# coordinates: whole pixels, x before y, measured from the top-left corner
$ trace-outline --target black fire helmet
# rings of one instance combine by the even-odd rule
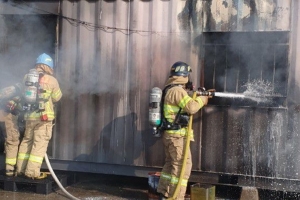
[[[182,76],[186,77],[188,76],[190,72],[192,72],[191,68],[187,63],[180,61],[175,62],[173,65],[172,65],[170,73],[170,77],[175,76]]]

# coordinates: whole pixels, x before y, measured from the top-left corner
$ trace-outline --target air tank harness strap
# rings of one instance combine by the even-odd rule
[[[172,84],[167,86],[166,86],[163,91],[162,96],[162,101],[161,99],[162,104],[161,108],[162,120],[161,128],[165,130],[177,130],[181,129],[181,126],[176,124],[175,124],[178,120],[180,116],[180,113],[182,109],[181,107],[175,117],[174,121],[171,123],[165,118],[164,111],[164,102],[166,94],[168,90],[175,86],[177,86],[177,84]]]

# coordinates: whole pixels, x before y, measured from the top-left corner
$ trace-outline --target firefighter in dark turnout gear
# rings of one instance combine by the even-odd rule
[[[162,170],[157,190],[160,195],[160,199],[166,199],[172,197],[175,191],[179,178],[181,170],[183,164],[184,150],[186,142],[186,138],[188,131],[188,127],[189,115],[197,112],[208,103],[208,96],[197,96],[195,100],[189,96],[188,91],[193,89],[189,76],[191,69],[188,64],[179,61],[179,62],[174,63],[171,69],[170,75],[165,86],[165,95],[163,105],[163,114],[166,122],[169,128],[166,128],[163,134],[163,141],[165,153],[165,163]],[[186,192],[186,190],[192,167],[191,153],[189,149],[186,163],[186,167],[177,198],[178,199],[183,200]],[[191,134],[191,141],[193,141],[193,131]]]
[[[28,111],[23,115],[26,123],[25,133],[19,149],[17,161],[17,175],[24,175],[29,178],[38,179],[45,178],[47,174],[39,172],[50,140],[52,136],[53,121],[55,117],[54,108],[54,103],[59,101],[61,99],[62,95],[57,79],[53,75],[53,60],[48,54],[41,54],[37,59],[35,69],[38,73],[38,84],[34,83],[34,84],[24,84],[30,87],[33,85],[38,85],[36,92],[38,92],[38,102],[34,103],[31,102],[27,104]],[[35,92],[29,89],[24,88],[24,98],[26,101],[26,96]],[[30,75],[30,77],[35,78],[34,74],[26,74],[24,81],[29,79],[26,78]],[[34,69],[29,71],[33,73]]]

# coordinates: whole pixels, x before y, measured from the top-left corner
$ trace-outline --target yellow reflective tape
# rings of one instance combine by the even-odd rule
[[[187,186],[188,182],[188,180],[186,179],[182,179],[181,186]]]
[[[172,176],[171,181],[172,184],[177,184],[179,179],[176,177]]]
[[[41,94],[43,99],[49,99],[49,98],[51,94],[51,90],[44,90],[43,94],[42,92]]]
[[[179,135],[182,136],[186,136],[187,132],[186,128],[182,128],[178,130],[167,130],[165,131],[169,134]]]
[[[181,108],[184,108],[188,102],[192,99],[190,96],[187,95],[185,96],[180,100],[179,105]]]
[[[49,97],[51,95],[51,91],[47,90],[45,90],[44,94],[43,92],[44,96]]]
[[[177,106],[166,104],[164,104],[164,111],[166,112],[170,112],[177,113],[178,112],[180,108]]]
[[[21,160],[27,160],[29,158],[29,154],[23,153],[18,153],[18,159]]]
[[[53,96],[51,97],[55,98],[59,97],[61,94],[62,96],[62,94],[61,90],[59,90],[51,95]]]
[[[43,161],[43,157],[38,156],[30,155],[29,160],[30,161],[38,163],[42,163]]]
[[[199,104],[201,108],[202,106],[203,108],[204,104],[201,98],[199,97],[197,97],[196,100]]]
[[[26,115],[26,119],[38,118],[42,115],[39,113],[33,113],[29,115]],[[52,118],[51,117],[53,118],[55,116],[53,112],[42,112],[43,114],[47,114],[48,118]]]
[[[164,179],[170,180],[170,183],[174,185],[178,184],[179,178],[175,176],[169,175],[171,174],[161,173],[161,178]],[[181,186],[187,186],[188,180],[186,179],[182,179]]]
[[[18,159],[14,158],[6,158],[6,162],[4,163],[11,165],[16,165],[16,160]]]
[[[174,115],[177,114],[180,108],[177,106],[176,106],[165,104],[164,107],[164,114],[166,119],[170,122],[174,121],[172,120],[171,120]]]
[[[174,135],[186,136],[188,132],[186,127],[184,128],[182,128],[178,130],[166,130],[166,133]],[[191,139],[195,138],[194,137],[194,133],[193,130],[191,130],[190,135]]]
[[[163,171],[161,174],[161,178],[164,179],[170,180],[171,179],[171,175],[169,174],[163,173]]]
[[[50,117],[54,117],[54,113],[46,112],[47,116]]]
[[[171,180],[171,184],[177,185],[178,184],[179,178],[178,177],[172,176]],[[186,179],[182,179],[181,186],[187,186],[188,180]]]

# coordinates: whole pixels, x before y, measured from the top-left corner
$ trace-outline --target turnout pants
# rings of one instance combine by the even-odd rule
[[[5,161],[6,165],[6,170],[14,170],[16,164],[18,151],[20,140],[20,134],[18,126],[18,116],[12,115],[11,113],[7,113],[6,115],[5,113],[4,119],[6,132],[5,143],[5,149],[6,157]]]
[[[17,162],[17,174],[24,174],[28,177],[35,178],[40,175],[40,169],[50,140],[52,136],[52,121],[42,121],[38,120],[34,121],[29,121],[29,119],[26,123],[26,127],[24,136],[22,141],[20,145]]]
[[[157,190],[157,192],[161,193],[165,196],[169,198],[173,196],[178,183],[183,163],[184,154],[186,143],[186,137],[175,137],[165,136],[169,134],[164,133],[163,141],[165,152],[165,163],[162,170]],[[186,192],[187,183],[190,176],[191,171],[192,167],[191,154],[190,148],[187,153],[188,153],[183,179],[180,186],[178,194],[176,199],[183,200]]]

